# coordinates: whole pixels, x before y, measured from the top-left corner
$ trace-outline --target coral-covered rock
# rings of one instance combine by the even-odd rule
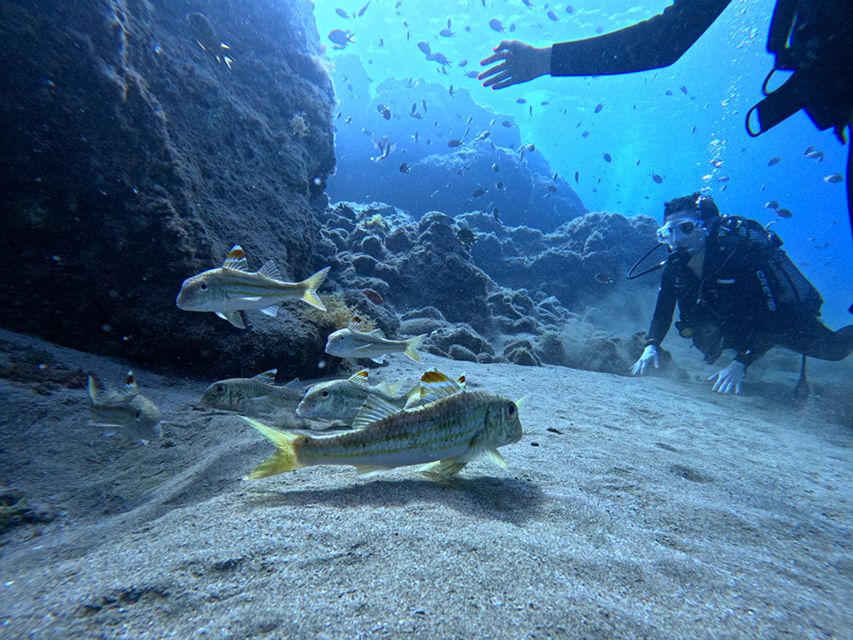
[[[476,354],[485,353],[494,354],[494,350],[488,342],[470,326],[462,323],[436,330],[429,336],[430,351],[441,355],[447,355],[453,345],[459,345]]]
[[[541,366],[541,362],[535,353],[534,345],[528,340],[523,340],[506,344],[503,350],[503,356],[511,363],[528,366]]]

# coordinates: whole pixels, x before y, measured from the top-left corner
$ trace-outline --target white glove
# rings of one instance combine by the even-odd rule
[[[653,344],[649,344],[645,348],[642,354],[635,364],[632,366],[631,371],[632,375],[640,375],[644,374],[651,361],[654,365],[655,369],[659,369],[660,360],[657,346]]]
[[[707,378],[708,381],[715,380],[712,391],[722,393],[730,393],[741,394],[742,386],[745,377],[746,369],[746,365],[734,359],[727,367]]]

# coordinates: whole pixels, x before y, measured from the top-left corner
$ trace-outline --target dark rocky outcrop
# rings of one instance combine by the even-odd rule
[[[0,28],[6,61],[0,97],[0,227],[2,325],[41,335],[56,342],[160,366],[178,366],[202,375],[251,373],[268,364],[301,372],[322,353],[322,335],[289,311],[299,311],[296,303],[273,321],[254,314],[254,331],[239,331],[211,315],[178,311],[173,301],[183,279],[219,264],[232,243],[242,244],[254,269],[272,257],[290,278],[302,278],[323,265],[317,256],[316,212],[324,207],[323,184],[335,165],[331,124],[333,89],[322,59],[310,1],[224,0],[215,3],[165,0],[53,1],[8,0],[0,4]],[[198,36],[185,15],[201,10],[235,61],[231,71],[198,46]]]

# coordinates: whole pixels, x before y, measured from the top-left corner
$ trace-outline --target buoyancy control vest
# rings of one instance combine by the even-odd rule
[[[732,252],[739,247],[747,247],[754,256],[754,263],[766,266],[766,274],[764,268],[757,269],[755,275],[763,289],[768,307],[772,310],[782,306],[799,314],[816,316],[820,314],[823,300],[818,290],[799,269],[782,248],[783,241],[773,230],[762,226],[759,222],[738,216],[727,216],[720,219],[714,231],[718,245],[727,250],[731,247]]]
[[[767,50],[775,56],[774,66],[765,80],[762,91],[766,97],[748,111],[746,126],[749,135],[757,137],[803,108],[820,131],[832,127],[839,140],[844,144],[843,129],[849,124],[853,109],[853,0],[777,0],[768,36]],[[768,85],[776,71],[793,71],[792,75],[774,91],[768,93]],[[751,123],[753,112],[757,116],[758,130],[753,130]]]

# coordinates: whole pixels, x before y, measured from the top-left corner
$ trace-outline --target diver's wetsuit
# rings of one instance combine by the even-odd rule
[[[768,39],[768,50],[777,54],[776,61],[780,68],[802,68],[798,80],[790,83],[791,92],[774,91],[779,100],[763,107],[763,114],[770,123],[765,129],[791,114],[803,107],[821,130],[833,125],[840,140],[845,127],[853,129],[853,0],[778,0],[773,15],[797,15],[800,22],[794,34],[808,51],[804,55],[809,62],[793,62],[795,56],[785,52],[779,55],[790,35],[785,29],[771,30]],[[731,2],[731,0],[675,0],[662,13],[648,20],[612,33],[587,39],[554,44],[551,50],[551,76],[607,75],[630,73],[669,66],[678,60],[702,35]],[[853,232],[853,143],[848,152],[847,174],[848,215]]]
[[[671,253],[665,266],[655,310],[650,326],[647,343],[659,345],[670,328],[677,301],[682,319],[677,323],[680,335],[693,338],[694,343],[705,355],[706,362],[713,363],[726,347],[737,351],[736,360],[748,365],[774,346],[781,346],[805,355],[826,360],[841,360],[853,351],[853,325],[835,333],[820,321],[813,310],[806,310],[791,299],[790,291],[770,259],[773,249],[742,239],[735,240],[715,232],[720,226],[715,226],[707,241],[701,279],[688,266],[689,255],[681,250]]]

